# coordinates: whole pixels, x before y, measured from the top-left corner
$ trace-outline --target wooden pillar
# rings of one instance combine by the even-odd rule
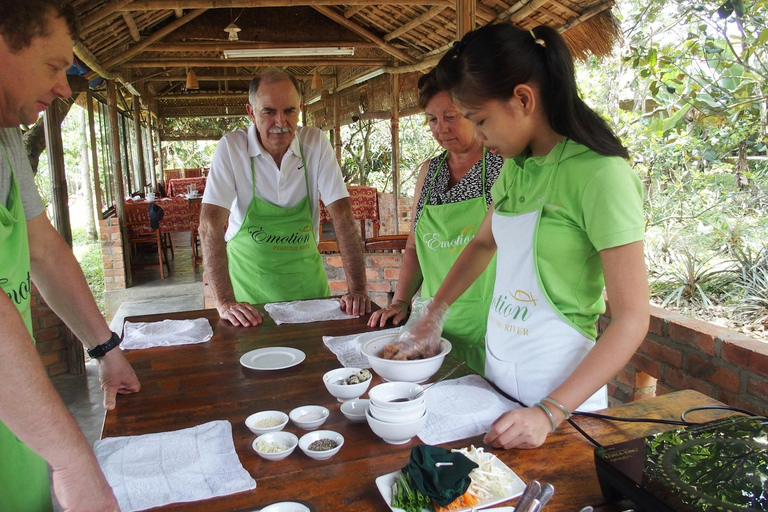
[[[476,25],[476,0],[456,0],[456,15],[457,37],[459,40],[468,32],[474,29]]]
[[[127,186],[127,192],[130,196],[134,190],[131,169],[131,162],[128,160],[133,156],[130,154],[129,141],[129,134],[126,127],[125,116],[119,115],[119,122],[121,123],[123,136],[122,141],[123,148],[122,153],[124,157],[125,168],[123,174],[125,178],[125,186]]]
[[[339,92],[336,88],[338,84],[338,79],[336,75],[334,78],[333,107],[334,139],[334,143],[336,156],[339,166],[342,166],[341,155],[341,148],[342,150],[340,134],[340,101]]]
[[[159,170],[160,180],[164,185],[164,159],[162,147],[162,129],[163,127],[161,119],[158,116],[157,120],[156,137],[156,141],[158,156],[158,164]]]
[[[113,80],[107,80],[107,99],[109,116],[110,144],[112,148],[113,190],[113,198],[115,202],[115,210],[118,218],[121,222],[121,224],[125,224],[125,212],[124,203],[125,193],[123,183],[123,175],[119,131],[119,122],[117,108],[117,101],[116,88]]]
[[[150,163],[149,167],[150,171],[150,184],[153,191],[157,192],[156,167],[155,159],[157,155],[155,149],[155,136],[157,132],[157,120],[150,111],[148,127],[150,131],[149,133],[150,149]],[[154,123],[154,129],[152,128]]]
[[[395,73],[391,75],[392,79],[391,102],[392,107],[391,128],[392,154],[393,197],[393,224],[394,234],[399,234],[399,176],[400,172],[399,165],[400,154],[399,141],[399,117],[400,113],[399,104],[400,80],[400,75]]]
[[[140,192],[145,192],[146,182],[147,184],[145,167],[144,146],[142,134],[141,119],[141,112],[140,97],[133,94],[132,98],[134,118],[134,125],[136,145],[136,154],[135,165],[137,168],[138,180],[137,187]]]
[[[86,98],[91,146],[93,181],[94,188],[96,199],[96,208],[100,219],[104,211],[102,203],[102,193],[98,162],[98,146],[95,129],[95,122],[92,91],[89,86],[86,92]]]
[[[51,180],[51,201],[53,208],[53,223],[55,227],[71,248],[73,244],[68,206],[68,196],[64,162],[63,146],[61,136],[61,117],[59,107],[60,100],[56,99],[46,110],[44,116],[44,129]]]

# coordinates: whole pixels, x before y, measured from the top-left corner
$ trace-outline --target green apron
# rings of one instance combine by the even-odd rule
[[[433,297],[466,245],[474,238],[487,211],[485,175],[485,149],[482,161],[482,196],[450,204],[428,205],[429,197],[440,169],[448,157],[446,153],[431,180],[415,232],[417,254],[423,277],[421,291],[422,297]],[[480,276],[453,304],[443,330],[443,336],[453,344],[451,355],[466,362],[474,370],[483,376],[485,367],[485,336],[488,312],[492,298],[496,261],[495,255],[487,268]]]
[[[283,208],[256,197],[256,181],[253,156],[251,160],[253,196],[239,230],[227,244],[230,277],[236,300],[240,302],[258,303],[277,302],[330,296],[330,291],[322,258],[318,251],[314,233],[306,162],[300,139],[299,145],[305,176],[307,196],[293,207]]]
[[[0,511],[27,512],[51,511],[52,507],[46,461],[17,439],[4,424],[0,422]],[[31,336],[32,330],[30,303],[30,259],[26,221],[18,185],[5,147],[1,142],[11,174],[11,189],[9,194],[7,207],[0,204],[0,286],[17,308]]]

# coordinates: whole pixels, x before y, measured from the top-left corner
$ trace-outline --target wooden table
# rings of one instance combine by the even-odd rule
[[[390,511],[374,484],[377,477],[399,469],[407,463],[411,447],[421,443],[417,437],[405,445],[395,446],[384,443],[364,424],[352,424],[340,413],[338,402],[326,391],[321,376],[327,371],[341,366],[336,357],[323,345],[322,336],[350,334],[370,330],[366,325],[367,317],[348,320],[276,326],[267,315],[263,324],[254,328],[237,328],[219,319],[215,310],[132,317],[128,321],[157,321],[165,318],[182,319],[205,317],[209,319],[215,333],[212,340],[203,344],[127,351],[126,355],[141,380],[142,388],[139,394],[118,396],[117,409],[107,412],[102,437],[142,434],[180,429],[215,420],[227,419],[232,423],[235,447],[243,465],[258,483],[254,491],[199,502],[168,505],[161,510],[207,511],[243,511],[261,507],[276,501],[298,499],[312,502],[320,512],[353,510],[383,512]],[[606,504],[600,491],[594,467],[592,446],[570,425],[563,425],[540,449],[503,451],[486,447],[502,460],[526,482],[532,479],[552,483],[557,491],[547,508],[551,511],[574,512],[589,504],[605,512],[625,509]],[[261,410],[274,409],[288,412],[296,406],[319,403],[329,408],[331,415],[323,427],[341,433],[346,441],[337,456],[325,461],[311,460],[298,449],[284,461],[271,462],[260,458],[250,447],[255,436],[243,424],[247,416]],[[719,403],[695,391],[683,391],[610,409],[610,414],[625,417],[646,417],[678,419],[681,411],[690,406]],[[240,366],[239,357],[252,349],[270,346],[288,346],[303,350],[308,358],[298,366],[280,371],[254,371]],[[580,417],[578,423],[600,443],[610,444],[668,430],[671,426],[643,423],[616,423]],[[443,445],[448,448],[482,445],[482,436]],[[730,415],[722,412],[700,412],[690,420],[704,421]],[[454,366],[455,362],[449,355],[435,379]],[[290,422],[285,429],[301,436],[304,432]],[[375,375],[372,387],[381,381]]]
[[[201,196],[203,194],[205,187],[207,178],[203,176],[200,177],[180,178],[169,179],[166,185],[167,189],[166,192],[169,197],[186,194],[188,190],[187,187],[192,184]]]

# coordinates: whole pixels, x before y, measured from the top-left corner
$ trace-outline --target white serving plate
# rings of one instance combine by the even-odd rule
[[[490,462],[494,465],[503,469],[511,474],[513,478],[512,484],[506,495],[502,497],[489,499],[478,503],[475,508],[479,509],[488,507],[514,498],[520,496],[525,488],[525,483],[505,464],[495,456],[491,454],[492,458]],[[391,503],[392,499],[392,486],[398,478],[400,470],[377,477],[375,481],[378,489],[386,503],[393,512],[404,512],[403,509],[393,507]],[[454,512],[471,511],[472,507],[455,510]],[[427,509],[422,509],[422,512],[431,512]]]
[[[299,364],[305,360],[306,356],[303,351],[289,347],[270,347],[253,350],[245,354],[240,358],[240,362],[244,367],[256,370],[278,370],[292,367]]]

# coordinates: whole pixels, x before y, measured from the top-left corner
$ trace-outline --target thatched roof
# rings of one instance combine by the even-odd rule
[[[327,126],[333,123],[333,94],[337,93],[340,124],[348,123],[355,117],[389,117],[391,108],[391,74],[399,74],[400,108],[403,114],[416,112],[416,82],[419,75],[432,67],[456,38],[457,1],[447,0],[72,0],[84,27],[74,53],[94,72],[89,75],[118,80],[125,93],[139,94],[159,117],[192,117],[238,115],[243,113],[249,79],[260,67],[277,66],[296,74],[303,83],[309,124]],[[560,30],[576,57],[606,54],[619,34],[618,24],[610,10],[614,0],[478,0],[475,5],[477,25],[506,21],[528,29],[545,23]],[[354,47],[354,56],[332,56],[224,58],[225,49],[264,49],[329,46]],[[197,76],[200,89],[185,91],[185,80],[190,68]],[[234,21],[241,30],[237,41],[229,41],[224,28]],[[312,86],[312,76],[319,72],[325,93]],[[378,69],[379,76],[360,82],[359,78]],[[471,0],[458,0],[463,9]]]

